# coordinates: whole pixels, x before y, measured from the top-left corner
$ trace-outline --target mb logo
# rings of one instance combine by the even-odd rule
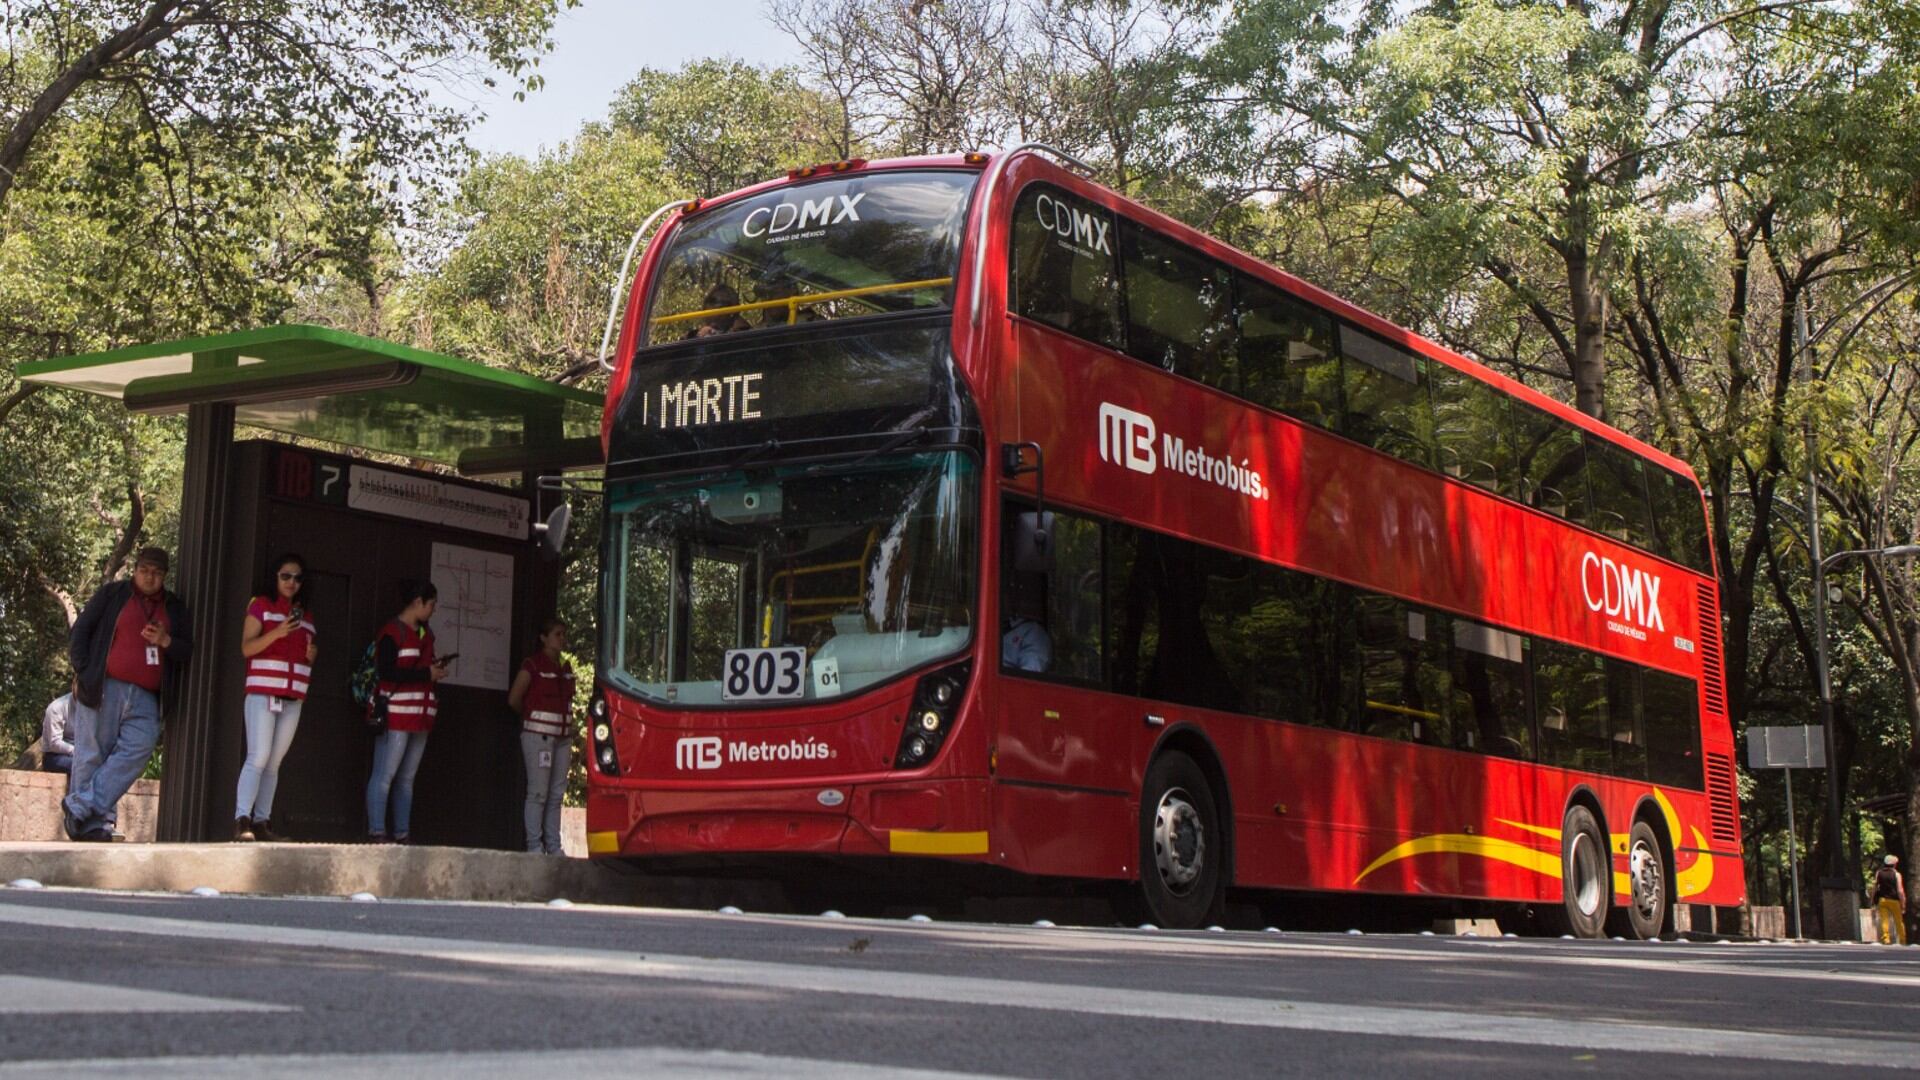
[[[1157,459],[1153,443],[1156,432],[1154,421],[1147,415],[1104,402],[1099,406],[1100,454],[1104,461],[1123,465],[1133,471],[1150,474],[1157,469]]]
[[[675,748],[676,770],[712,770],[720,767],[722,740],[718,737],[686,737],[678,740]]]

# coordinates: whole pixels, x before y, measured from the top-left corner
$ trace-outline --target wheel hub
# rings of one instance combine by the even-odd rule
[[[1570,883],[1575,903],[1582,915],[1593,916],[1599,912],[1603,899],[1603,884],[1595,845],[1588,834],[1581,832],[1574,835],[1568,864],[1575,879]]]
[[[1156,867],[1162,881],[1173,892],[1185,891],[1200,877],[1204,865],[1206,840],[1199,812],[1184,789],[1174,788],[1164,794],[1156,807],[1153,824],[1152,838]]]
[[[1663,893],[1661,877],[1662,871],[1660,861],[1656,853],[1644,841],[1633,845],[1630,855],[1630,875],[1632,899],[1638,913],[1644,921],[1652,921],[1657,914]]]

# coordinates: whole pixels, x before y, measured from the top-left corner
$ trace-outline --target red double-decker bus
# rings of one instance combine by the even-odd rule
[[[626,305],[605,417],[604,605],[586,816],[595,857],[743,856],[965,864],[1116,888],[1146,920],[1186,928],[1217,920],[1229,888],[1449,897],[1530,904],[1572,933],[1654,935],[1671,926],[1676,903],[1738,904],[1744,879],[1705,502],[1684,463],[1083,178],[1061,154],[1028,147],[1009,153],[834,164],[677,209],[648,247]]]

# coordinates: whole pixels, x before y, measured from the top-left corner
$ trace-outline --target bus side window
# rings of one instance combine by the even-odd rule
[[[1238,558],[1211,548],[1150,532],[1116,527],[1109,532],[1128,535],[1109,544],[1117,559],[1108,561],[1108,649],[1113,658],[1113,687],[1119,692],[1205,708],[1238,711],[1244,708],[1241,693],[1214,637],[1220,632],[1208,606],[1227,602],[1226,588],[1220,578],[1231,575]]]
[[[1697,686],[1694,680],[1650,669],[1643,673],[1644,728],[1646,735],[1647,779],[1654,784],[1700,790],[1703,784]]]
[[[1449,366],[1436,363],[1430,366],[1435,414],[1434,439],[1437,465],[1447,474],[1490,491],[1502,490],[1509,397],[1496,389]]]
[[[1015,209],[1010,292],[1013,311],[1108,348],[1121,349],[1124,343],[1120,315],[1120,292],[1114,248],[1113,216],[1100,207],[1041,184],[1025,189]]]
[[[1591,494],[1590,523],[1595,529],[1643,549],[1651,549],[1653,534],[1650,519],[1645,470],[1642,461],[1591,433],[1586,433],[1585,438]]]
[[[1341,433],[1407,461],[1432,468],[1433,417],[1425,359],[1354,328],[1341,326],[1339,340],[1344,363],[1346,411]]]
[[[1663,468],[1649,466],[1647,470],[1649,492],[1652,506],[1656,553],[1704,574],[1710,572],[1711,561],[1707,553],[1707,537],[1701,499],[1697,490],[1689,480]]]
[[[1642,680],[1639,666],[1626,661],[1609,658],[1605,660],[1608,733],[1612,754],[1611,766],[1606,770],[1613,775],[1638,780],[1646,779],[1648,757],[1643,721]]]
[[[1228,383],[1236,332],[1231,316],[1232,292],[1229,271],[1201,255],[1123,219],[1120,238],[1128,327],[1128,351],[1135,357],[1209,385],[1236,392]]]
[[[1509,488],[1507,494],[1517,501],[1584,525],[1588,510],[1588,483],[1584,447],[1580,430],[1539,409],[1516,401],[1510,408],[1513,463],[1508,471]]]
[[[1535,752],[1528,700],[1527,641],[1523,636],[1455,617],[1453,624],[1452,676],[1456,699],[1461,699],[1466,714],[1455,730],[1454,747],[1520,760],[1534,760]]]
[[[1048,574],[1016,572],[1007,558],[1002,559],[1002,668],[1008,670],[1033,672],[1092,685],[1101,682],[1101,527],[1096,521],[1056,512],[1053,529],[1055,568]],[[1011,523],[1014,514],[1030,508],[1008,502],[1002,519]]]
[[[1328,316],[1272,286],[1241,274],[1234,277],[1239,346],[1230,381],[1221,388],[1262,406],[1323,427],[1336,428],[1341,408],[1340,361],[1333,348],[1333,323]]]
[[[1542,761],[1546,764],[1596,773],[1610,772],[1612,764],[1611,749],[1607,733],[1605,677],[1599,656],[1556,642],[1540,640],[1534,644],[1534,698],[1538,706]]]
[[[1404,740],[1446,745],[1451,743],[1451,677],[1448,671],[1444,621],[1435,615],[1387,597],[1363,594],[1358,602],[1361,733]]]

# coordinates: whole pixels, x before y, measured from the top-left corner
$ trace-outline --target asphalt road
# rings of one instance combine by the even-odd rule
[[[140,895],[0,888],[0,1077],[99,1074],[114,1065],[139,1076],[386,1075],[564,1080],[578,1075],[1167,1077],[1648,1075],[1801,1077],[1920,1067],[1920,950],[1841,946],[1594,942],[1241,932],[1179,933],[573,907]]]

